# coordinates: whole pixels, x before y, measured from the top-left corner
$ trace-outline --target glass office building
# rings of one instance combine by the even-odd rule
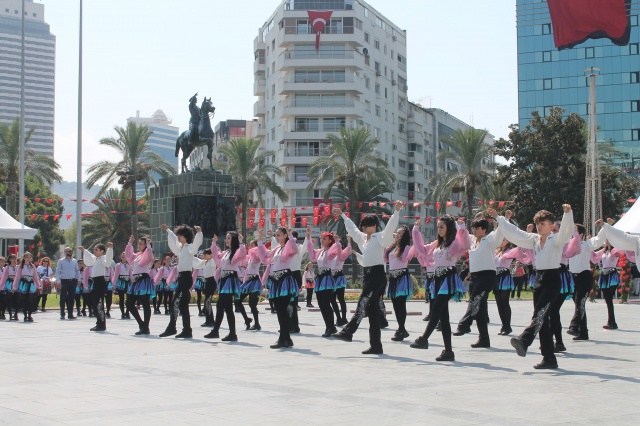
[[[570,49],[559,51],[555,48],[550,17],[546,0],[517,0],[517,25],[519,122],[521,129],[530,121],[532,111],[536,110],[543,116],[549,113],[550,107],[563,107],[565,114],[576,113],[588,121],[589,81],[584,69],[595,67],[600,69],[600,74],[596,79],[596,106],[599,143],[612,143],[623,154],[615,161],[622,167],[640,169],[640,28],[637,23],[640,12],[640,0],[631,0],[630,22],[631,28],[629,45],[616,47],[609,39],[589,40]]]

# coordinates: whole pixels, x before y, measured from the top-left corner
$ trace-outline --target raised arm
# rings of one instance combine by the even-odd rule
[[[390,218],[385,228],[381,233],[380,244],[385,248],[392,244],[394,240],[393,235],[398,226],[400,217],[399,212],[402,204],[399,200],[395,204],[395,208],[394,212]]]
[[[307,252],[309,256],[309,260],[314,263],[316,263],[319,256],[322,250],[320,249],[315,249],[314,246],[313,239],[311,238],[307,238],[309,239],[305,239],[307,247]]]
[[[246,256],[246,248],[244,244],[243,243],[236,251],[236,252],[233,257],[230,261],[231,265],[236,265],[241,262],[245,260]]]
[[[638,236],[627,234],[625,232],[615,228],[611,224],[605,223],[604,227],[606,239],[608,239],[612,246],[624,250],[632,250],[636,252],[638,251]]]
[[[536,238],[536,234],[528,233],[523,231],[519,229],[514,225],[509,222],[502,216],[499,216],[495,219],[498,221],[501,231],[506,239],[520,247],[532,249],[534,248],[534,243]]]
[[[88,250],[83,250],[83,259],[86,266],[92,266],[94,265],[96,261],[96,257]]]
[[[568,243],[564,245],[563,250],[562,256],[565,258],[571,258],[581,253],[581,242],[579,234],[576,229],[571,239]]]
[[[188,249],[190,253],[190,254],[195,256],[203,242],[203,235],[199,226],[196,226],[195,228],[197,232],[194,238],[193,243],[188,245]]]
[[[603,256],[605,251],[605,248],[601,249],[602,250],[592,252],[590,256],[590,261],[595,264],[601,262]]]
[[[605,231],[603,227],[598,233],[596,236],[586,240],[587,246],[592,252],[602,246],[605,242],[606,238],[605,235]]]
[[[344,222],[347,232],[355,242],[359,245],[363,245],[366,239],[366,234],[360,231],[350,218],[349,218],[343,213],[340,214]]]
[[[132,265],[134,264],[135,259],[135,255],[133,246],[132,241],[131,243],[133,237],[131,237],[128,244],[126,245],[125,252],[125,257],[128,263]]]
[[[456,237],[449,247],[449,251],[452,255],[456,256],[460,256],[466,252],[470,247],[470,243],[469,234],[464,225],[464,222],[462,222],[456,233]]]
[[[571,238],[574,232],[575,226],[573,216],[573,212],[569,204],[563,205],[564,212],[559,230],[555,244],[558,247],[563,247]]]
[[[294,238],[290,237],[289,238],[283,249],[281,254],[281,258],[283,261],[287,261],[296,254],[298,253],[298,247]]]
[[[170,228],[166,228],[168,245],[170,249],[174,255],[179,256],[180,252],[180,246],[177,237]]]

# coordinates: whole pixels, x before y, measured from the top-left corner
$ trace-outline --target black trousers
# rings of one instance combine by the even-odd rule
[[[110,313],[110,311],[112,303],[113,296],[113,292],[112,290],[110,291],[108,290],[107,289],[105,299],[106,297],[106,309],[107,313]]]
[[[490,293],[494,288],[497,280],[496,272],[492,270],[472,272],[470,288],[474,288],[471,292],[468,306],[464,316],[460,320],[458,324],[458,329],[462,331],[470,331],[471,324],[475,319],[479,334],[479,340],[486,343],[490,342],[488,331],[487,319],[488,315],[488,309],[487,300]]]
[[[325,325],[325,330],[333,330],[335,327],[333,314],[333,310],[331,306],[332,290],[325,290],[321,291],[317,291],[316,296],[318,303]]]
[[[344,295],[345,293],[345,288],[336,289],[332,296],[331,305],[334,312],[338,321],[342,319],[342,320],[346,320],[346,315],[347,311],[345,299]],[[338,307],[338,302],[340,306]]]
[[[36,295],[35,293],[30,293],[28,288],[27,293],[21,295],[22,307],[23,313],[25,317],[31,317],[32,311],[33,313],[34,302]]]
[[[307,293],[306,300],[307,306],[311,305],[313,293],[314,293],[314,288],[307,288]]]
[[[563,344],[562,327],[560,313],[561,308],[564,303],[565,299],[565,295],[560,294],[552,304],[550,310],[550,325],[554,335],[556,344]]]
[[[14,294],[10,291],[9,291],[5,294],[0,296],[3,299],[4,303],[2,311],[4,313],[5,308],[9,313],[9,319],[10,319],[15,315],[17,314],[17,310],[14,307],[15,304],[14,299]]]
[[[290,304],[290,308],[288,310],[290,318],[289,325],[291,331],[299,331],[298,304],[298,294],[296,294]],[[291,271],[292,276],[297,283],[298,291],[302,288],[302,274],[300,270],[296,271]]]
[[[35,309],[36,311],[41,302],[42,311],[43,310],[45,310],[48,294],[38,294],[37,299],[35,305]]]
[[[129,305],[125,303],[126,295],[126,290],[117,290],[117,292],[119,299],[119,307],[121,311],[121,315],[124,316],[128,314],[129,314]]]
[[[542,355],[547,362],[553,363],[557,363],[556,357],[554,353],[553,332],[550,322],[550,316],[551,306],[560,293],[560,269],[540,270],[537,271],[535,286],[533,290],[534,306],[534,310],[530,324],[522,333],[519,338],[526,347],[530,346],[538,333],[540,341]]]
[[[73,316],[73,311],[75,295],[75,291],[77,283],[77,279],[61,279],[60,298],[60,315],[64,317],[65,315],[65,306],[69,317]]]
[[[190,317],[189,306],[191,294],[190,293],[190,289],[192,285],[192,279],[191,272],[187,271],[179,272],[178,279],[178,285],[174,297],[172,305],[172,310],[169,324],[166,330],[176,330],[176,325],[178,316],[182,315],[183,332],[192,332],[190,324]]]
[[[387,282],[386,274],[383,265],[377,265],[364,268],[363,285],[362,292],[357,304],[356,311],[352,318],[343,330],[351,334],[355,333],[365,315],[369,317],[369,330],[370,344],[373,349],[382,349],[380,326],[382,311],[381,313],[380,306]]]
[[[616,325],[615,314],[614,310],[613,299],[615,296],[618,287],[612,287],[601,290],[604,297],[607,308],[608,314],[608,320],[607,324],[612,325]]]
[[[395,314],[398,324],[398,331],[406,331],[405,325],[407,316],[406,301],[407,301],[406,296],[401,296],[396,298],[391,299]]]
[[[240,298],[235,300],[235,305],[240,311],[245,319],[245,321],[248,325],[248,318],[244,307],[242,303],[249,296],[249,306],[254,319],[254,325],[259,326],[259,318],[258,320],[259,312],[257,306],[259,300],[260,294],[259,292],[253,292],[248,294],[242,294]]]
[[[150,296],[149,294],[141,295],[131,295],[131,294],[127,296],[127,308],[137,321],[140,330],[148,330],[150,322],[151,315]],[[137,307],[138,304],[141,304],[143,308],[144,319],[141,317]]]
[[[289,327],[290,318],[288,310],[289,310],[291,296],[286,296],[284,297],[280,297],[272,298],[273,304],[276,310],[279,327],[279,336],[278,341],[283,343],[287,343],[291,340]]]
[[[574,314],[570,324],[569,328],[578,332],[580,338],[588,338],[588,333],[586,309],[586,302],[589,296],[589,292],[593,289],[593,276],[591,270],[586,270],[577,274],[573,274],[575,286],[575,291],[573,297],[573,299],[575,306]]]
[[[212,305],[212,297],[215,293],[217,289],[217,283],[214,277],[205,278],[205,282],[204,293],[205,297],[204,304],[204,310],[207,324],[214,324],[214,319]]]
[[[512,298],[517,295],[518,300],[521,296],[521,292],[526,281],[526,275],[521,277],[515,276],[513,277],[515,286],[512,292],[511,293],[511,298]]]
[[[511,319],[512,313],[510,305],[510,290],[494,290],[495,299],[498,311],[502,324],[502,330],[507,331],[511,329]]]
[[[96,326],[102,329],[106,329],[106,318],[104,310],[104,302],[107,285],[105,278],[103,276],[93,277],[93,311],[96,318]]]
[[[216,313],[214,329],[216,332],[220,328],[222,320],[226,313],[229,330],[229,335],[236,335],[235,321],[235,317],[233,299],[234,295],[229,293],[218,293],[218,300],[216,306]]]

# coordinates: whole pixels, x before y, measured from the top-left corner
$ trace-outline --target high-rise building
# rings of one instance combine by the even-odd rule
[[[44,21],[44,5],[36,3],[31,0],[26,0],[24,13],[25,21],[25,123],[27,129],[36,128],[26,147],[32,149],[37,153],[53,157],[54,153],[54,118],[55,96],[55,50],[56,38],[50,31],[49,25]],[[22,0],[0,0],[0,122],[10,123],[20,117],[21,99],[21,39],[22,25],[21,20]]]
[[[148,146],[163,159],[174,166],[177,173],[178,171],[178,159],[175,155],[176,147],[176,140],[179,135],[179,128],[171,125],[172,121],[166,115],[163,111],[159,109],[150,117],[140,117],[139,111],[136,112],[136,117],[131,117],[126,120],[129,122],[133,122],[139,125],[145,125],[153,132],[147,142]],[[141,181],[136,184],[136,191],[138,196],[144,195],[145,191],[144,185]],[[159,176],[154,176],[155,180],[159,181]]]
[[[214,149],[222,144],[228,143],[230,139],[239,138],[250,138],[253,133],[253,127],[258,125],[256,121],[236,120],[235,119],[221,121],[215,126],[213,142]],[[189,164],[192,169],[199,169],[206,170],[210,168],[210,163],[207,157],[208,151],[207,145],[196,148],[189,157]],[[213,157],[214,167],[217,160],[223,160],[219,154],[214,153]]]
[[[632,163],[637,164],[640,159],[640,28],[637,23],[640,12],[640,0],[631,0],[630,13],[631,31],[629,45],[616,47],[609,39],[590,39],[570,49],[558,51],[554,45],[553,29],[547,3],[543,0],[517,0],[517,26],[519,121],[521,129],[531,118],[531,112],[535,110],[542,116],[548,114],[551,107],[563,107],[565,114],[576,113],[588,121],[589,83],[585,70],[592,67],[600,68],[596,83],[596,111],[598,131],[597,141],[609,143],[624,154],[615,160],[623,167],[630,168]]]

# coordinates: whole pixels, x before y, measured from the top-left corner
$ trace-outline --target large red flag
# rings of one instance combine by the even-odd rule
[[[329,22],[332,14],[331,10],[324,11],[308,10],[308,16],[314,31],[316,32],[316,41],[315,46],[316,50],[319,50],[319,46],[320,36],[321,32]]]
[[[616,45],[623,46],[628,44],[630,36],[630,24],[628,16],[631,0],[548,0],[548,6],[553,27],[555,45],[559,50],[571,48],[589,39],[608,38]]]

